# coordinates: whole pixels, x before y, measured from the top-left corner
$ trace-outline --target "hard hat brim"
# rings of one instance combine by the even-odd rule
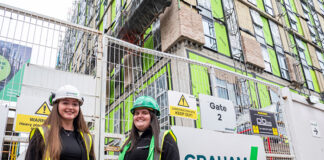
[[[141,108],[147,109],[152,111],[157,115],[155,116],[160,116],[160,111],[154,109],[149,106],[143,105],[139,106],[134,106],[130,111],[133,115],[135,111],[135,110]]]
[[[54,98],[53,103],[54,103],[59,100],[67,98],[75,99],[79,101],[81,107],[83,105],[84,101],[82,97],[78,98],[77,98],[73,96],[63,96],[65,97],[60,97]]]

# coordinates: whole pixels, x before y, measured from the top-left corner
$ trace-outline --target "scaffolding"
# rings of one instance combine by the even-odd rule
[[[91,41],[94,38],[99,37],[103,34],[97,30],[50,17],[9,6],[4,4],[0,4],[0,44],[1,48],[0,53],[1,58],[4,57],[6,65],[9,69],[8,75],[1,82],[0,106],[9,106],[9,115],[5,134],[3,138],[4,142],[3,150],[1,150],[2,159],[15,159],[22,157],[28,146],[28,132],[21,132],[15,131],[18,129],[15,121],[17,114],[17,100],[22,94],[21,90],[23,86],[33,88],[40,91],[45,90],[49,91],[53,89],[41,87],[45,83],[28,84],[24,83],[23,77],[25,77],[24,70],[32,66],[39,66],[40,68],[56,70],[77,75],[97,78],[99,82],[102,73],[98,71],[98,66],[101,62],[96,55],[102,56],[102,43],[99,42],[96,46],[89,44],[91,46],[83,45],[76,48],[77,33],[81,33],[79,39]],[[85,114],[89,128],[92,128],[92,134],[99,138],[100,114],[96,115],[89,115]],[[93,106],[93,112],[100,111],[100,106]],[[47,74],[44,74],[45,79],[56,79]],[[101,90],[99,83],[97,90]],[[96,50],[95,57],[92,53]],[[66,80],[61,79],[58,83]],[[90,93],[83,93],[82,94],[87,95]],[[98,101],[97,105],[101,105]]]
[[[293,76],[290,76],[292,81],[291,86],[298,90],[301,92],[305,93],[307,91],[304,87],[304,83],[305,83],[303,76],[300,69],[302,64],[300,62],[300,58],[299,56],[294,54],[294,48],[298,52],[299,52],[296,40],[297,35],[293,28],[289,27],[289,26],[292,22],[291,18],[295,18],[292,16],[296,16],[299,17],[299,15],[294,15],[298,13],[295,13],[291,11],[287,11],[287,6],[291,6],[286,1],[282,1],[282,2],[277,1],[277,6],[279,13],[279,15],[277,15],[278,20],[280,19],[284,29],[285,30],[284,35],[288,42],[289,55],[291,55],[294,58],[289,58],[289,56],[288,57],[288,63],[291,63],[293,66],[293,73],[289,73]],[[293,37],[293,42],[290,41],[289,35],[290,33]],[[286,24],[285,16],[288,20],[288,24]]]
[[[111,35],[115,37],[119,38],[132,43],[138,43],[142,36],[146,30],[153,22],[165,9],[167,7],[171,5],[171,0],[157,0],[153,1],[149,0],[132,0],[130,4],[119,14],[118,12],[118,14],[115,21],[113,22],[115,25]]]

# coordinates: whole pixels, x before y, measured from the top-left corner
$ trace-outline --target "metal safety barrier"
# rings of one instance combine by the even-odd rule
[[[91,131],[94,135],[95,144],[99,144],[99,139],[100,109],[100,105],[106,105],[99,102],[100,88],[99,82],[101,73],[98,70],[97,65],[101,63],[98,57],[102,56],[102,34],[97,30],[82,26],[81,24],[75,24],[17,8],[0,3],[0,68],[1,72],[0,81],[0,107],[9,106],[8,113],[0,116],[4,119],[4,123],[1,118],[0,133],[1,150],[0,157],[12,160],[16,159],[26,151],[28,144],[28,136],[30,130],[42,124],[51,110],[48,100],[50,93],[55,91],[58,87],[64,84],[71,84],[77,87],[85,98],[85,104],[82,108],[85,118]],[[93,81],[91,88],[82,83]],[[39,97],[40,101],[33,103],[33,97]],[[39,96],[40,92],[45,96]],[[99,151],[99,146],[95,148]]]
[[[114,159],[118,157],[120,147],[127,136],[132,126],[132,116],[129,112],[136,98],[142,95],[149,95],[156,99],[160,107],[161,115],[158,117],[161,129],[169,129],[173,126],[182,126],[207,129],[208,125],[201,114],[203,110],[203,96],[210,96],[223,99],[233,104],[234,121],[234,127],[220,132],[229,132],[233,134],[242,134],[262,137],[267,160],[288,160],[295,159],[285,117],[285,112],[281,102],[281,93],[279,87],[260,79],[256,79],[248,73],[235,72],[235,68],[225,67],[220,63],[207,58],[188,49],[180,53],[166,53],[148,49],[149,44],[143,48],[103,34],[99,31],[78,24],[74,24],[16,8],[2,4],[0,4],[0,68],[6,74],[0,74],[0,106],[8,105],[10,114],[5,116],[6,123],[4,129],[12,134],[0,137],[3,143],[2,159],[15,159],[25,152],[28,145],[26,139],[31,128],[36,127],[36,121],[42,122],[45,116],[38,113],[47,113],[46,98],[33,111],[28,112],[21,105],[21,99],[40,92],[49,94],[59,84],[71,82],[81,88],[81,94],[86,97],[85,112],[86,120],[93,134],[97,158],[102,159]],[[198,114],[181,114],[175,111],[170,105],[173,100],[171,94],[184,94],[192,96]],[[268,114],[273,117],[274,123],[269,124],[260,118],[254,122],[254,111],[258,114]],[[272,130],[264,133],[259,133],[260,122],[271,126]],[[30,117],[26,120],[18,121],[20,116],[42,116],[40,117]],[[229,109],[215,104],[214,110],[225,110]],[[92,84],[81,84],[77,81],[95,82]],[[189,105],[181,98],[182,102],[178,101],[183,106]],[[145,42],[155,44],[155,40],[151,39]],[[87,88],[87,85],[95,85],[92,89]],[[78,78],[64,78],[65,75]],[[38,80],[32,79],[36,77],[43,77]],[[26,124],[33,126],[26,129]],[[26,76],[34,72],[34,76]],[[223,119],[221,114],[217,119]]]
[[[279,87],[265,81],[253,78],[247,73],[243,73],[235,72],[234,68],[224,69],[219,67],[221,64],[206,58],[189,50],[185,51],[188,57],[183,57],[150,49],[144,48],[119,40],[112,37],[108,37],[108,57],[107,68],[108,90],[107,97],[108,111],[106,114],[106,132],[111,133],[128,135],[132,126],[132,116],[129,111],[136,98],[142,95],[149,95],[156,99],[161,109],[161,114],[159,118],[161,129],[170,129],[173,125],[197,128],[207,128],[208,124],[202,121],[201,113],[197,112],[197,119],[193,119],[189,116],[184,116],[173,114],[171,110],[172,97],[168,96],[170,91],[174,91],[184,94],[188,94],[194,96],[198,108],[202,112],[203,103],[200,99],[200,95],[209,95],[227,100],[233,103],[235,111],[235,126],[232,131],[233,134],[257,135],[262,137],[267,159],[276,160],[289,160],[294,158],[287,128],[287,123],[285,119],[283,106],[281,104],[281,91]],[[252,120],[251,110],[259,113],[272,114],[274,122],[272,122],[273,127],[270,132],[262,133],[255,129],[256,125]],[[113,146],[119,146],[123,143],[107,139],[106,144]],[[227,110],[221,106],[214,106],[214,110]],[[111,155],[118,154],[112,150]]]

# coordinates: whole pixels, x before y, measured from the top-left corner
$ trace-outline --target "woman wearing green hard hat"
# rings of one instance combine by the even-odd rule
[[[156,101],[152,97],[148,96],[142,96],[137,98],[133,106],[130,111],[133,115],[133,123],[129,138],[127,139],[122,147],[121,152],[119,156],[119,160],[178,160],[180,159],[178,147],[176,142],[176,138],[172,131],[170,130],[164,132],[160,132],[160,126],[157,118],[160,114],[160,110],[158,105]]]

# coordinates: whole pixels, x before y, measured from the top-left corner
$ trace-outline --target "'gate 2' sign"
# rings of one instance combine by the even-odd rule
[[[236,121],[234,107],[232,102],[228,100],[221,98],[216,97],[207,95],[199,94],[199,100],[201,115],[201,120],[202,128],[210,130],[216,130],[220,131],[233,132],[235,129],[235,125]]]

